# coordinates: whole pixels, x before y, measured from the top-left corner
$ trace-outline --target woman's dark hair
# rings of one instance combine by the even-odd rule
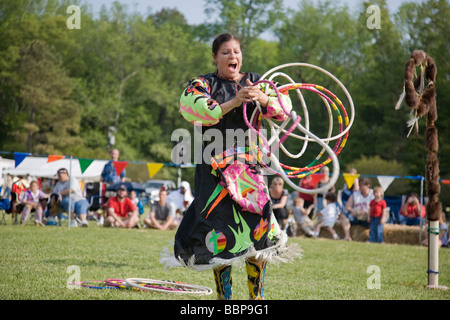
[[[222,44],[231,40],[236,40],[239,44],[241,43],[238,37],[230,33],[222,33],[215,38],[212,45],[212,50],[213,54],[217,54],[218,51],[221,45]]]

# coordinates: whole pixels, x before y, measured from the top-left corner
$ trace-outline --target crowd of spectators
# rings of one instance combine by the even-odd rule
[[[101,194],[96,196],[102,198],[102,205],[94,208],[92,198],[88,197],[85,183],[70,175],[69,171],[65,168],[60,168],[53,179],[39,177],[23,176],[14,177],[8,174],[0,187],[0,211],[11,215],[13,224],[24,225],[31,220],[36,226],[55,225],[61,225],[64,220],[69,220],[69,227],[89,227],[89,220],[96,220],[97,224],[107,227],[128,228],[141,228],[141,217],[144,213],[148,198],[143,204],[136,190],[132,189],[125,183],[127,179],[125,169],[118,176],[114,166],[114,161],[118,161],[120,154],[118,148],[110,151],[111,160],[107,162],[100,176],[99,185],[104,184],[105,188],[97,188]],[[156,214],[156,219],[152,219],[152,223],[146,223],[147,218],[142,221],[142,226],[163,229],[172,229],[176,227],[193,198],[189,183],[183,180],[179,189],[169,193],[165,190],[161,190],[168,202],[164,204],[167,209],[167,213],[163,214],[156,210],[158,203],[150,203],[149,217]],[[107,195],[105,191],[107,186],[118,185],[112,194]],[[161,222],[163,227],[159,228]]]
[[[327,229],[333,239],[341,239],[333,228],[339,224],[343,231],[342,239],[352,241],[350,230],[352,225],[359,225],[369,230],[368,242],[384,243],[384,225],[389,222],[410,226],[419,226],[426,227],[427,222],[425,204],[420,201],[418,194],[412,193],[405,197],[398,214],[398,218],[393,221],[393,215],[384,198],[384,190],[379,186],[372,187],[370,178],[358,178],[356,169],[351,169],[348,173],[356,177],[351,184],[344,183],[342,189],[338,190],[334,187],[319,194],[300,192],[295,191],[291,194],[292,202],[288,204],[289,193],[283,186],[283,180],[278,177],[274,178],[269,189],[274,208],[275,216],[280,225],[291,235],[296,235],[299,226],[305,235],[311,237],[318,237],[322,228]],[[329,170],[322,168],[321,172],[325,177],[316,184],[310,175],[300,179],[299,186],[304,189],[314,189],[326,184],[329,180]],[[443,247],[448,246],[449,234],[444,212],[440,220],[440,240]],[[286,211],[289,213],[279,214]]]
[[[74,177],[70,177],[67,169],[59,168],[56,179],[42,178],[33,178],[28,175],[21,177],[14,177],[8,174],[0,191],[0,210],[11,215],[13,223],[23,225],[32,220],[35,226],[60,225],[66,219],[70,219],[70,227],[87,227],[90,219],[97,220],[97,224],[107,227],[128,228],[138,228],[143,227],[164,230],[173,229],[177,227],[185,211],[194,198],[188,182],[183,181],[179,189],[171,192],[160,190],[159,201],[150,201],[147,216],[142,219],[146,203],[142,203],[136,191],[128,189],[122,182],[126,181],[125,172],[119,176],[111,169],[113,161],[118,161],[119,151],[114,149],[111,153],[111,161],[106,164],[100,183],[109,185],[119,182],[115,195],[108,198],[101,207],[101,219],[97,218],[96,212],[90,212],[90,203],[82,184]],[[298,225],[306,236],[318,237],[322,228],[328,230],[334,240],[339,238],[333,226],[340,224],[344,233],[343,239],[351,241],[350,231],[351,225],[360,225],[369,229],[369,242],[384,243],[384,226],[392,215],[384,197],[383,189],[379,186],[372,188],[370,178],[356,178],[350,188],[345,184],[338,192],[334,186],[322,194],[309,194],[296,192],[292,203],[288,204],[290,196],[281,177],[275,177],[272,181],[269,190],[273,206],[274,215],[282,228],[289,231],[291,235],[296,235]],[[410,226],[426,226],[426,206],[420,201],[418,194],[410,193],[399,210],[397,223]],[[440,239],[442,246],[448,246],[448,226],[443,212],[440,221]],[[299,185],[306,189],[316,188],[309,175],[300,181]],[[328,170],[324,169],[320,172],[326,174],[319,184],[323,185],[328,182]],[[357,170],[353,169],[349,172],[355,174]]]

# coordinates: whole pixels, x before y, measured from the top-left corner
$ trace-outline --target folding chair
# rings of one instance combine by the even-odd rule
[[[45,212],[46,220],[47,218],[46,224],[55,226],[58,225],[60,226],[61,224],[62,213],[60,212],[62,211],[59,207],[59,202],[60,200],[58,194],[51,194],[48,199],[47,203],[47,207]],[[55,220],[58,219],[59,221]]]
[[[0,223],[7,225],[6,224],[6,216],[7,214],[11,214],[12,210],[11,200],[10,197],[8,198],[0,198],[0,210],[1,218]]]
[[[47,200],[43,199],[40,202],[40,204],[42,208],[42,215],[40,223],[38,223],[42,226],[46,226],[45,225],[43,222],[44,217],[46,212],[46,209],[50,200],[48,198]],[[35,217],[36,211],[33,207],[33,210],[32,208],[29,215],[26,219],[26,221],[21,222],[24,224],[25,224],[29,221],[34,224],[35,222]],[[21,214],[22,212],[22,211],[25,206],[26,205],[22,205],[22,207]]]
[[[94,220],[98,220],[95,214],[104,209],[105,201],[105,197],[104,197],[106,186],[103,182],[90,182],[86,183],[85,190],[85,196],[90,205],[89,208],[89,213],[88,218],[92,218]]]

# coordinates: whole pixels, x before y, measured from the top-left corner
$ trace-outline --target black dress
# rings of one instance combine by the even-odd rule
[[[180,265],[193,267],[197,269],[208,269],[216,266],[230,264],[235,260],[257,255],[268,260],[280,254],[280,248],[285,245],[285,237],[280,230],[272,212],[272,207],[266,183],[262,182],[265,178],[261,174],[257,165],[250,165],[250,170],[262,179],[257,182],[263,188],[267,201],[258,212],[251,212],[239,205],[231,196],[223,182],[223,176],[220,169],[215,170],[211,163],[203,161],[201,164],[197,164],[195,174],[195,199],[187,210],[179,226],[175,237],[174,250],[174,257],[165,259],[166,266],[173,266]],[[246,73],[239,82],[219,78],[214,72],[191,80],[181,97],[181,105],[189,105],[183,101],[191,97],[191,101],[205,100],[203,106],[209,112],[216,107],[220,108],[220,104],[230,100],[234,97],[241,87],[247,86],[246,81],[247,77],[253,84],[261,77],[255,73]],[[247,131],[249,127],[245,124],[242,105],[223,116],[219,115],[216,123],[201,127],[204,133],[209,129],[218,129],[222,134],[223,139],[226,140],[226,130],[230,129]],[[250,188],[254,181],[246,175],[248,184],[244,187],[247,191],[256,192]],[[249,119],[256,105],[252,103],[247,106]],[[223,140],[223,152],[229,147],[233,152],[238,152],[234,145],[227,146]],[[239,145],[243,141],[233,141]],[[193,93],[199,96],[190,97]],[[194,112],[201,115],[202,111]],[[203,149],[208,145],[204,142]],[[195,86],[195,93],[191,92]]]

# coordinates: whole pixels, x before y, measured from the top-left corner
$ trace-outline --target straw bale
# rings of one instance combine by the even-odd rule
[[[384,243],[397,244],[419,245],[420,226],[409,226],[394,224],[384,224]],[[369,236],[369,228],[366,228],[360,225],[352,225],[350,229],[350,234],[353,241],[359,241],[363,242],[368,240]],[[332,237],[326,228],[322,228],[318,237],[331,239]],[[344,236],[344,232],[341,226],[338,224],[333,228],[342,239]],[[423,226],[421,240],[424,240],[427,236],[426,227]],[[297,236],[305,236],[305,235],[299,225],[297,228]]]

